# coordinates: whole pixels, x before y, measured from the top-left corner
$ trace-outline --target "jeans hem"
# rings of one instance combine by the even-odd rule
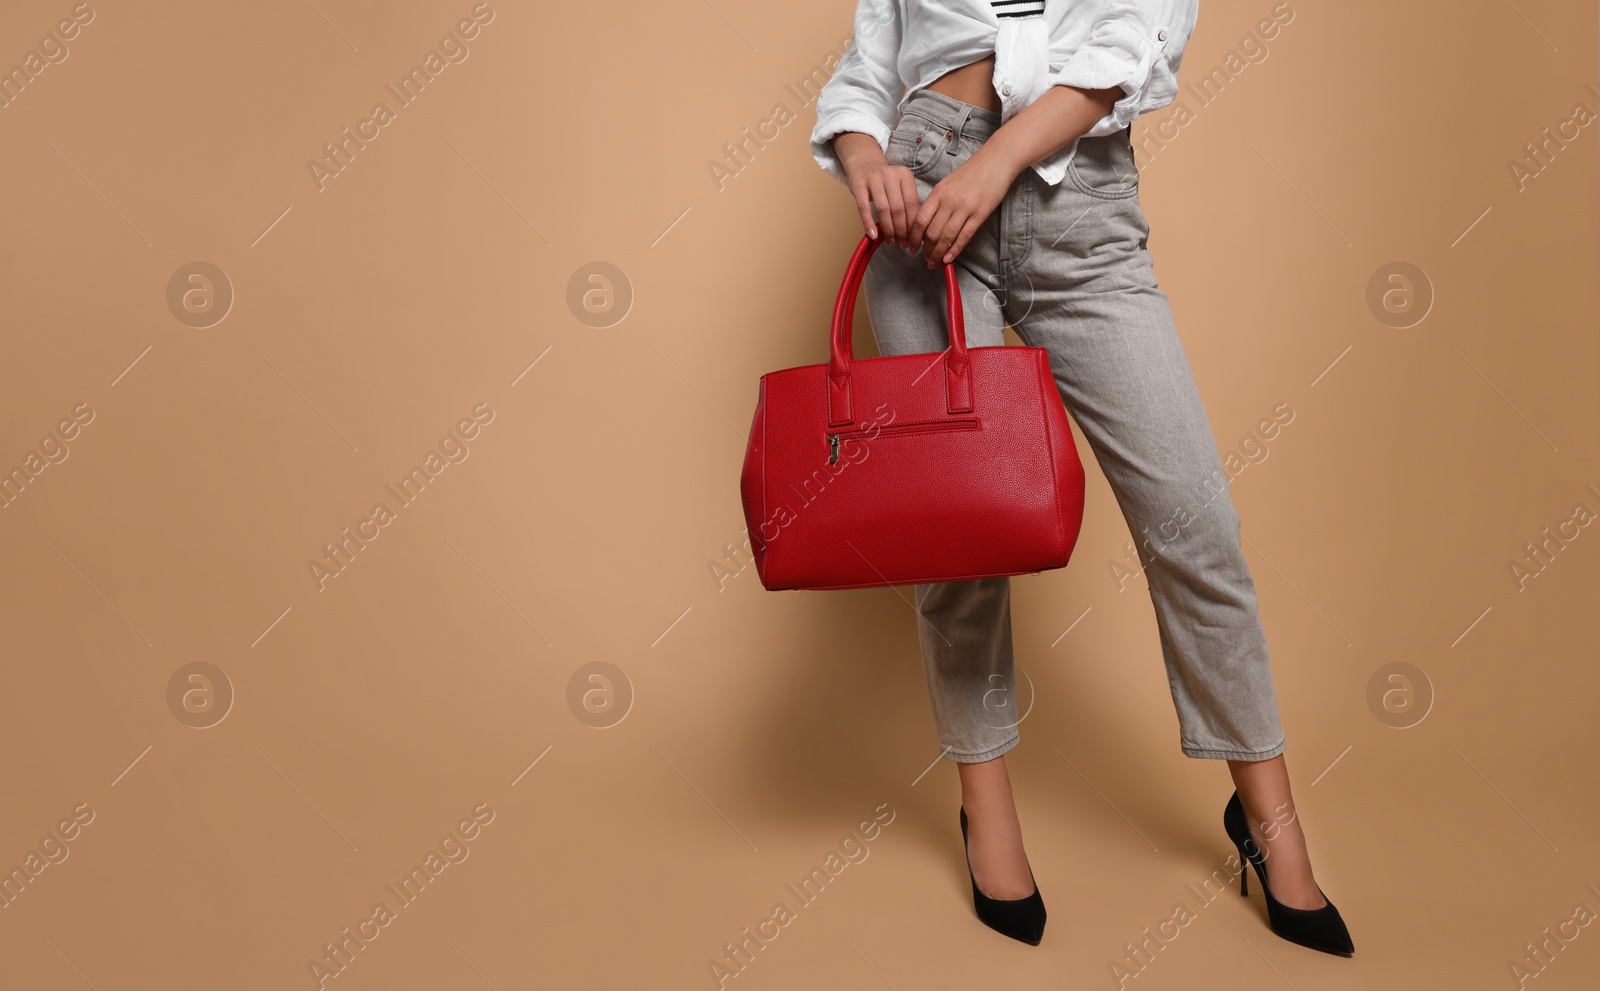
[[[1186,745],[1181,745],[1182,752],[1188,757],[1202,759],[1219,759],[1249,761],[1258,761],[1269,760],[1282,754],[1286,748],[1286,740],[1281,740],[1276,745],[1261,751],[1208,749]]]
[[[942,755],[947,759],[957,763],[978,763],[987,761],[997,758],[1015,747],[1020,741],[1020,734],[1000,745],[979,753],[967,753],[951,750]]]

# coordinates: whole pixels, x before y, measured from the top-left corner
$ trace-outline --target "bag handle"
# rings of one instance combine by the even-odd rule
[[[851,398],[852,327],[855,304],[868,262],[883,240],[863,236],[849,263],[835,304],[831,329],[831,351],[828,376],[828,426],[848,425],[854,422]],[[947,410],[952,413],[973,411],[973,403],[970,364],[965,338],[963,310],[959,287],[954,266],[947,264],[943,265],[951,346],[944,354],[947,392]]]

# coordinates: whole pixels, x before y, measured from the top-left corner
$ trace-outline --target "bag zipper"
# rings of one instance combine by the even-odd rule
[[[828,433],[826,438],[830,451],[828,463],[837,465],[839,458],[841,439],[876,434],[876,436],[981,429],[981,421],[976,418],[958,418],[884,425],[879,427],[858,428]]]

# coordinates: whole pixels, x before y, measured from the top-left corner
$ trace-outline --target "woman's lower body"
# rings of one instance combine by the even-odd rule
[[[968,346],[999,345],[1008,323],[1025,343],[1048,350],[1057,386],[1108,480],[1132,533],[1155,610],[1168,680],[1178,717],[1182,752],[1191,757],[1263,762],[1284,752],[1285,744],[1253,582],[1240,546],[1242,533],[1213,435],[1168,305],[1153,272],[1129,134],[1080,139],[1068,177],[1053,187],[1026,169],[955,263],[962,289]],[[918,585],[916,599],[928,691],[944,756],[961,764],[991,761],[1018,744],[1008,578]],[[876,253],[866,273],[864,295],[881,354],[939,352],[948,346],[942,282],[920,255],[890,247]],[[913,170],[922,199],[999,128],[1001,116],[933,91],[913,94],[889,140],[888,162]]]
[[[1283,756],[1285,745],[1252,578],[1241,550],[1241,530],[1218,451],[1168,304],[1152,270],[1130,136],[1126,133],[1080,139],[1067,178],[1052,187],[1025,169],[955,263],[965,306],[968,345],[999,345],[1009,324],[1027,344],[1047,349],[1061,396],[1091,447],[1128,523],[1154,606],[1183,754],[1226,760],[1237,789],[1224,817],[1226,834],[1262,879],[1272,930],[1284,938],[1336,954],[1352,949],[1345,925],[1314,879]],[[963,833],[979,919],[1011,937],[1036,944],[1044,927],[1044,908],[1027,861],[1003,755],[1019,742],[1007,578],[917,585],[916,595],[925,674],[943,754],[961,768]],[[865,275],[865,296],[880,352],[886,355],[943,351],[948,345],[942,282],[919,255],[888,246],[876,253]],[[912,170],[922,200],[1000,127],[1000,115],[941,93],[923,90],[909,98],[887,148],[888,164]]]

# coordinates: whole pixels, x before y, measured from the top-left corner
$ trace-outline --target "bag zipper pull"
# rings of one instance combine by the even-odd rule
[[[839,459],[840,439],[838,433],[831,433],[827,435],[827,439],[830,449],[829,464],[837,464]]]

